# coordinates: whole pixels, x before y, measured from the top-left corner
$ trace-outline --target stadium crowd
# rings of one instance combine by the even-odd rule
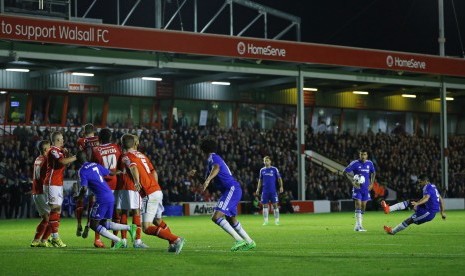
[[[271,157],[274,165],[280,170],[284,183],[286,200],[297,196],[297,164],[296,145],[297,141],[295,131],[288,129],[263,129],[251,128],[225,129],[214,126],[206,128],[192,127],[182,127],[172,130],[114,128],[113,137],[116,141],[125,133],[138,134],[140,139],[139,150],[150,157],[159,175],[160,183],[163,189],[165,205],[180,202],[205,201],[215,201],[219,196],[213,189],[205,193],[201,193],[201,183],[196,183],[187,176],[187,172],[193,169],[204,172],[204,158],[198,146],[201,136],[210,135],[218,136],[219,144],[218,152],[226,161],[243,187],[243,201],[254,202],[258,173],[263,164],[261,159],[267,155]],[[339,134],[316,131],[308,128],[305,134],[306,148],[317,152],[345,166],[352,160],[358,158],[358,150],[362,147],[369,151],[369,157],[376,165],[378,182],[396,191],[399,200],[413,198],[418,195],[417,175],[428,174],[433,183],[440,183],[440,146],[438,137],[419,137],[403,133],[397,134],[376,133],[354,134],[347,132]],[[30,126],[18,126],[10,138],[4,136],[0,144],[0,218],[31,217],[31,199],[30,182],[33,162],[38,153],[36,146],[38,141],[49,138],[49,134],[54,130],[59,130],[64,134],[65,146],[72,154],[77,152],[76,140],[81,136],[81,127],[70,127],[62,128]],[[306,162],[306,184],[305,199],[351,199],[351,186],[344,178],[325,169],[311,162]],[[465,137],[457,136],[449,138],[449,188],[445,197],[465,197]],[[72,163],[65,172],[65,179],[77,179],[77,167]],[[66,209],[70,214],[73,205],[72,196],[69,194]],[[441,192],[445,188],[439,185]]]

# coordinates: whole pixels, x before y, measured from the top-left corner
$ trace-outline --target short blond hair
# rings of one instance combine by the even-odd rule
[[[133,148],[135,145],[135,139],[134,135],[128,134],[124,134],[121,138],[121,143],[123,148],[126,149]]]

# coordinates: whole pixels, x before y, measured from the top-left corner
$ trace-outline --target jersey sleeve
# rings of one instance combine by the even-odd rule
[[[370,173],[374,173],[376,171],[373,163],[371,161],[370,172]]]
[[[63,159],[64,157],[64,155],[62,153],[55,149],[51,149],[50,152],[50,154],[54,159],[59,160]]]
[[[130,156],[124,155],[121,160],[125,167],[130,168],[131,166],[135,166],[137,164],[133,162],[132,161],[129,157]]]
[[[82,138],[81,138],[77,140],[78,149],[79,151],[83,151],[84,149],[84,142]]]
[[[353,172],[353,170],[352,166],[354,163],[355,162],[351,162],[344,170],[344,172],[351,173]]]
[[[423,191],[423,195],[429,195],[430,197],[434,195],[435,193],[434,189],[432,185],[426,185],[424,190]]]
[[[221,159],[218,155],[214,154],[216,155],[212,155],[211,162],[212,163],[210,163],[213,168],[214,163],[215,164],[219,164],[217,165],[221,164]]]

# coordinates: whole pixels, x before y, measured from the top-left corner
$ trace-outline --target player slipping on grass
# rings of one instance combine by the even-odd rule
[[[217,145],[216,138],[208,137],[202,140],[200,147],[203,153],[208,157],[207,176],[203,184],[203,190],[204,192],[213,180],[222,195],[217,204],[211,219],[216,224],[233,237],[236,241],[230,251],[244,251],[252,249],[256,247],[256,243],[252,240],[243,228],[241,224],[237,219],[237,206],[241,198],[242,194],[241,186],[233,176],[229,168],[220,156],[215,153]],[[192,170],[187,174],[192,177],[196,176],[196,170]]]
[[[352,198],[354,199],[355,209],[355,214],[356,222],[354,227],[354,231],[363,232],[367,231],[363,227],[363,215],[366,209],[367,201],[371,200],[370,194],[370,190],[372,189],[375,178],[375,170],[374,165],[372,161],[368,160],[368,152],[362,148],[359,152],[359,159],[353,161],[346,167],[344,171],[344,175],[353,186],[352,193]],[[360,184],[351,174],[356,175],[361,175],[365,179],[364,183]]]
[[[99,141],[98,136],[95,135],[96,131],[94,125],[89,123],[82,127],[83,137],[79,138],[77,141],[78,150],[86,153],[87,159],[91,161],[92,152],[93,148],[99,145]],[[91,208],[95,201],[95,196],[89,191],[87,196],[88,202],[86,207],[87,213],[87,221],[86,225],[84,229],[82,227],[82,215],[84,211],[84,199],[78,200],[76,203],[75,217],[76,215],[77,223],[76,236],[82,236],[83,238],[87,238],[89,230],[90,224],[90,218],[89,216]],[[98,248],[103,248],[105,247],[103,243],[100,239],[99,233],[95,232],[94,239],[94,246]]]
[[[108,230],[126,230],[130,233],[132,240],[134,240],[137,227],[136,225],[127,225],[110,222],[113,216],[114,202],[114,197],[110,188],[103,177],[110,175],[114,175],[116,173],[107,169],[101,165],[94,162],[87,162],[86,152],[79,152],[77,155],[77,160],[82,165],[78,173],[80,181],[81,187],[78,197],[80,200],[85,194],[88,186],[95,196],[96,200],[90,211],[90,228],[97,233],[113,241],[114,245],[111,249],[117,249],[124,246],[124,241]]]
[[[446,218],[445,208],[443,199],[440,195],[435,185],[429,182],[429,178],[425,175],[420,175],[418,178],[418,182],[422,188],[423,196],[419,201],[405,201],[389,206],[384,200],[380,203],[386,214],[392,212],[406,209],[409,205],[413,206],[415,213],[394,228],[388,226],[384,226],[384,230],[389,234],[393,235],[405,229],[413,223],[419,225],[434,219],[436,213],[440,211],[442,219],[445,220]]]

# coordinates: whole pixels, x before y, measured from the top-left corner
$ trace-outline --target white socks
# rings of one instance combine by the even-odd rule
[[[247,243],[251,243],[252,241],[252,240],[245,231],[242,227],[240,222],[238,221],[236,225],[233,226],[233,227],[238,234],[245,240],[246,240]]]
[[[263,214],[264,222],[267,223],[268,223],[269,211],[269,209],[267,205],[265,206],[267,207],[263,207]]]
[[[228,221],[223,218],[219,218],[214,222],[218,225],[229,234],[237,241],[242,241],[243,239],[229,223]]]
[[[356,227],[362,227],[362,223],[363,219],[362,211],[360,209],[356,209],[355,212],[356,223]]]
[[[274,208],[274,213],[275,223],[279,223],[279,208]]]
[[[389,207],[390,211],[391,212],[396,211],[403,210],[407,208],[409,203],[408,201],[402,201],[404,202],[400,202]]]

